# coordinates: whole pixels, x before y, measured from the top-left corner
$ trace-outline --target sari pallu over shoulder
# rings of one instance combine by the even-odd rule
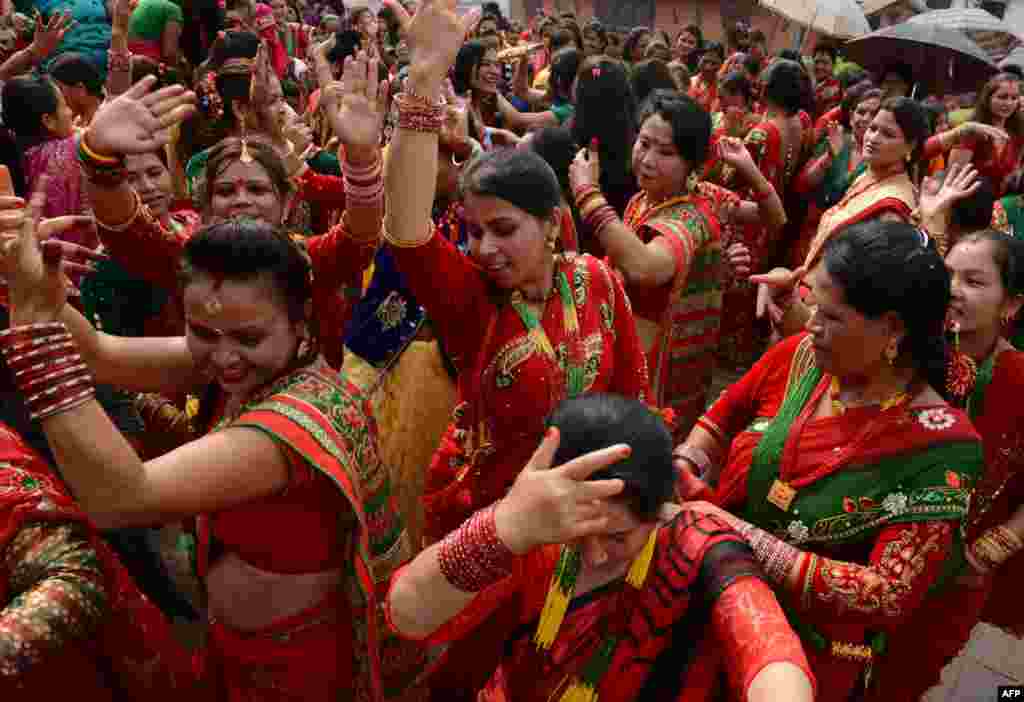
[[[945,405],[915,406],[900,405],[880,412],[847,446],[837,447],[835,459],[797,470],[797,445],[831,379],[813,364],[806,337],[794,353],[784,398],[774,417],[755,420],[749,431],[761,434],[746,478],[745,519],[816,556],[829,559],[841,554],[857,563],[874,549],[882,531],[897,524],[955,522],[950,550],[924,596],[930,599],[946,590],[963,570],[964,534],[972,489],[983,467],[980,441],[965,413]],[[836,616],[817,611],[808,588],[816,575],[813,558],[801,598],[789,598],[789,620],[819,660],[815,670],[823,684],[848,685],[859,670],[834,652],[836,643],[867,648],[867,672],[886,650],[887,636],[915,614],[881,598],[872,616]],[[784,508],[769,497],[781,481],[796,491],[791,503]],[[914,576],[908,561],[907,586]],[[832,599],[843,600],[843,592],[835,592]]]
[[[369,403],[353,385],[340,378],[321,359],[286,376],[249,401],[236,419],[225,420],[216,428],[247,427],[264,432],[288,448],[324,476],[347,498],[359,525],[350,542],[351,562],[345,565],[343,591],[352,621],[352,672],[351,698],[358,702],[401,698],[426,664],[423,647],[392,637],[384,626],[378,599],[393,570],[412,555],[407,539],[392,501],[388,472],[377,454],[376,429]]]

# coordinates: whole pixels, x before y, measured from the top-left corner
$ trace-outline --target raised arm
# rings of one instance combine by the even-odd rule
[[[131,87],[131,53],[128,47],[129,24],[132,12],[132,0],[112,0],[112,25],[111,42],[108,51],[108,74],[106,84],[106,92],[108,97],[115,97],[124,93]]]
[[[8,80],[13,77],[29,71],[50,56],[63,39],[64,35],[74,26],[70,10],[53,14],[44,26],[41,15],[37,15],[35,31],[32,44],[28,47],[11,55],[0,67],[0,81]]]

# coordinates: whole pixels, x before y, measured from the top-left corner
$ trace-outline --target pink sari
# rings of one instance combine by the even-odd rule
[[[46,197],[42,213],[43,219],[68,215],[92,215],[92,208],[87,196],[77,157],[77,134],[61,139],[51,139],[26,150],[23,159],[28,192],[34,192],[42,175],[48,175],[45,190]],[[96,249],[99,242],[94,226],[67,230],[57,235],[62,240]]]

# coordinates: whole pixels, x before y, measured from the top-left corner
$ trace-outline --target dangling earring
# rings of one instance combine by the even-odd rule
[[[899,341],[895,338],[890,341],[885,350],[884,354],[890,366],[894,365],[894,360],[899,356]]]
[[[697,187],[700,182],[700,175],[695,168],[690,174],[687,179],[686,184],[686,192],[689,193],[694,191]]]
[[[556,249],[556,245],[557,237],[553,235],[546,238],[546,247],[550,252],[554,252]]]
[[[960,350],[959,336],[960,326],[958,322],[952,322],[948,328],[953,334],[953,347],[947,370],[947,390],[952,398],[958,405],[962,405],[974,387],[978,371],[976,361]]]

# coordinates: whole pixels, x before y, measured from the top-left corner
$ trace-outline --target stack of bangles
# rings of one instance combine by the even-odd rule
[[[131,51],[127,50],[120,51],[112,48],[108,50],[108,72],[130,72],[131,68],[131,60],[133,55]]]
[[[108,188],[114,188],[120,185],[124,179],[124,156],[108,156],[99,154],[89,146],[87,137],[84,133],[78,140],[78,158],[82,172],[90,182],[98,186]]]
[[[460,527],[442,540],[438,552],[438,560],[441,572],[452,586],[464,592],[478,592],[510,575],[512,570],[514,555],[498,537],[495,519],[497,503],[475,513]]]
[[[586,225],[595,236],[599,235],[603,228],[618,217],[616,211],[610,206],[599,188],[594,185],[585,185],[574,188],[574,195],[582,222]]]
[[[801,555],[801,550],[748,523],[744,523],[736,530],[747,542],[765,574],[771,581],[777,584],[784,584]]]
[[[382,159],[377,155],[372,162],[367,165],[353,165],[346,159],[341,159],[341,167],[345,191],[346,205],[364,206],[375,206],[383,201],[384,190],[383,169]]]
[[[0,346],[8,368],[24,399],[32,420],[40,420],[78,407],[94,398],[94,386],[92,377],[65,325],[61,321],[12,327],[0,333]]]
[[[975,540],[971,546],[971,553],[976,563],[982,567],[986,573],[995,571],[1004,563],[1024,548],[1024,543],[1018,535],[1005,525],[1001,525],[988,530]]]
[[[425,133],[439,133],[444,123],[445,117],[445,107],[440,103],[409,92],[402,92],[395,97],[395,102],[398,107],[398,128],[408,130]]]

